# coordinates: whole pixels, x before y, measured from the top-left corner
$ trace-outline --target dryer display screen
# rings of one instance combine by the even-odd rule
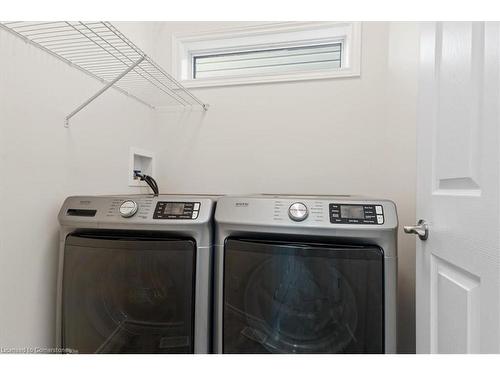
[[[158,201],[153,215],[153,219],[197,219],[199,214],[200,206],[200,202],[174,202]]]
[[[363,206],[355,205],[342,205],[340,206],[341,212],[341,216],[342,218],[351,219],[363,219],[365,218]]]
[[[180,215],[184,213],[184,209],[185,205],[184,203],[172,203],[170,202],[165,204],[164,213],[167,214],[176,215]]]
[[[380,225],[385,223],[383,208],[383,205],[361,204],[347,204],[331,203],[329,205],[330,223],[335,224],[371,224]]]

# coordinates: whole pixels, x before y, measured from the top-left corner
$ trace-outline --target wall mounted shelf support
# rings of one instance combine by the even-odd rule
[[[206,112],[208,105],[200,100],[177,81],[127,38],[110,23],[102,21],[90,22],[71,21],[69,22],[0,22],[0,29],[4,29],[21,38],[26,42],[41,49],[77,69],[100,81],[104,86],[95,94],[69,114],[65,119],[64,125],[68,128],[70,119],[110,88],[113,88],[151,108],[180,107],[186,109],[200,108]]]
[[[108,83],[101,89],[95,94],[79,106],[73,111],[65,118],[65,127],[69,127],[69,120],[80,111],[88,105],[94,100],[115,84],[127,74],[131,71],[144,60],[144,56],[135,63],[127,69],[117,77]]]

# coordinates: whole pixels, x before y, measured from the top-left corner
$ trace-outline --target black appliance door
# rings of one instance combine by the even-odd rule
[[[91,233],[70,234],[65,241],[62,310],[62,343],[64,348],[75,350],[80,353],[193,353],[194,339],[195,242],[191,239],[180,239],[161,237],[152,233],[95,232]]]
[[[374,246],[350,246],[314,243],[297,243],[230,238],[225,241],[224,258],[223,353],[384,353],[384,289],[383,250]]]

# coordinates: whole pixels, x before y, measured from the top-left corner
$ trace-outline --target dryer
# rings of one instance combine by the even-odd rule
[[[396,353],[397,297],[397,233],[398,223],[395,205],[392,201],[344,196],[263,196],[222,197],[218,202],[216,213],[214,347],[217,353]]]
[[[57,298],[56,337],[58,347],[70,352],[89,353],[207,353],[211,351],[212,271],[213,217],[215,202],[214,197],[173,195],[129,195],[125,196],[74,196],[66,199],[59,213],[60,231],[59,270]]]

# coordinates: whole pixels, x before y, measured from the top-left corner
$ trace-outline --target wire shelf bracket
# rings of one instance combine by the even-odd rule
[[[39,48],[77,69],[98,80],[104,85],[101,89],[65,117],[64,124],[69,127],[69,120],[111,87],[147,106],[153,109],[169,107],[180,107],[190,109],[198,107],[206,111],[209,105],[204,103],[182,85],[156,63],[109,22],[102,21],[90,22],[71,21],[71,22],[62,21],[60,22],[0,22],[0,28],[10,32],[21,38],[26,42]]]

